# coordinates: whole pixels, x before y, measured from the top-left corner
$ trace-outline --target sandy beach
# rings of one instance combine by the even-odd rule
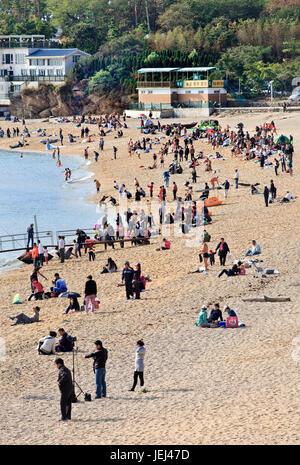
[[[8,316],[21,312],[30,315],[35,302],[29,302],[31,266],[23,265],[18,269],[0,275],[0,335],[6,342],[6,360],[0,360],[2,402],[0,419],[1,435],[0,444],[265,444],[300,444],[299,399],[299,375],[300,349],[298,356],[296,338],[300,338],[299,300],[300,296],[299,261],[300,132],[300,113],[269,113],[220,117],[222,128],[229,124],[233,130],[241,120],[252,136],[255,126],[274,119],[278,135],[294,136],[294,176],[280,172],[276,178],[273,168],[261,170],[259,164],[231,156],[230,148],[219,148],[226,160],[212,160],[213,170],[218,169],[221,183],[227,178],[233,185],[234,171],[238,168],[241,182],[267,184],[274,180],[279,198],[288,190],[297,198],[287,205],[273,204],[266,209],[262,195],[252,196],[249,187],[230,188],[228,197],[221,206],[212,208],[212,224],[206,227],[211,237],[209,249],[215,249],[222,236],[228,242],[232,255],[229,265],[242,256],[254,238],[261,246],[264,266],[278,269],[280,273],[266,278],[256,277],[252,268],[242,277],[216,279],[221,269],[218,260],[208,273],[187,274],[199,267],[199,246],[189,247],[185,237],[171,237],[171,251],[156,251],[162,240],[154,235],[149,246],[137,247],[126,244],[124,249],[106,250],[100,245],[96,250],[96,260],[89,263],[87,255],[61,264],[56,258],[41,270],[50,281],[40,280],[47,291],[56,271],[67,281],[68,289],[83,293],[87,275],[92,274],[97,283],[101,309],[94,314],[82,312],[62,315],[67,299],[53,299],[41,301],[40,323],[12,326]],[[100,195],[95,193],[89,200],[95,203],[104,195],[119,196],[113,188],[114,181],[125,184],[134,194],[134,176],[149,195],[147,185],[154,181],[156,198],[163,181],[163,169],[144,169],[153,163],[152,156],[159,144],[147,155],[129,157],[127,145],[130,137],[135,141],[142,136],[137,128],[139,121],[128,118],[123,138],[115,139],[113,133],[107,135],[97,163],[94,161],[93,150],[98,150],[98,127],[90,125],[91,143],[67,143],[67,133],[79,136],[81,130],[71,123],[60,124],[53,121],[25,120],[30,132],[39,128],[47,130],[47,136],[63,130],[65,145],[60,148],[61,154],[82,155],[85,147],[89,147],[89,169],[101,183]],[[91,360],[84,360],[84,355],[94,350],[94,340],[101,339],[108,350],[107,375],[107,397],[87,403],[80,395],[78,404],[73,404],[72,421],[60,425],[59,395],[55,356],[43,357],[37,355],[36,348],[39,338],[60,327],[78,338],[78,349],[75,362],[77,381],[84,391],[96,392]],[[126,301],[124,287],[116,287],[121,279],[121,273],[99,275],[108,258],[112,256],[121,271],[125,260],[133,264],[141,262],[143,274],[149,274],[152,279],[140,301]],[[238,329],[214,329],[198,328],[194,325],[202,304],[210,306],[217,302],[232,306],[246,326]],[[146,342],[145,382],[148,392],[129,392],[133,376],[136,341],[141,338]],[[176,181],[180,194],[184,194],[184,183],[192,177],[184,162],[184,173],[171,176],[167,200],[172,198],[172,181]],[[243,297],[264,296],[290,296],[291,302],[273,303],[242,302]],[[201,189],[212,177],[201,164],[197,171],[199,177],[194,189]],[[33,134],[23,152],[45,150],[38,135]],[[205,155],[215,153],[205,141],[195,141],[196,154],[201,149]],[[15,139],[0,138],[0,148],[6,149]],[[12,305],[15,293],[20,293],[23,305]],[[66,366],[72,367],[72,354],[63,354]],[[1,121],[1,128],[14,127],[12,122]],[[82,225],[74,213],[74,229]],[[113,145],[118,147],[117,160],[113,159]],[[173,159],[169,154],[165,162],[165,169]],[[223,191],[216,191],[223,201]]]

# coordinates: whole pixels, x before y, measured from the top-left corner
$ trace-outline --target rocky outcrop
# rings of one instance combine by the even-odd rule
[[[38,88],[34,88],[26,87],[19,95],[12,98],[10,108],[11,114],[20,118],[47,118],[51,116],[59,117],[60,116],[68,116],[82,114],[99,114],[110,113],[114,111],[122,112],[128,105],[130,98],[121,94],[120,92],[113,95],[104,95],[100,96],[92,94],[87,96],[85,91],[87,83],[87,80],[74,84],[65,84],[61,86],[57,86],[41,84]]]

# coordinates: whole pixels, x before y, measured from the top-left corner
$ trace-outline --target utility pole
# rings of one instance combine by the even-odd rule
[[[36,215],[34,215],[35,230],[37,240],[39,239],[38,228]]]

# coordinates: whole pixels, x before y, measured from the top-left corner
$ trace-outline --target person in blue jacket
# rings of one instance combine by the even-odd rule
[[[55,273],[55,281],[53,282],[55,285],[53,289],[51,289],[56,295],[57,296],[62,293],[67,291],[66,281],[60,278],[58,273]]]

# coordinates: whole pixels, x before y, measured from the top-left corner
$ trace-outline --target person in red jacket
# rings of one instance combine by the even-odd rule
[[[28,297],[28,301],[30,301],[33,296],[36,300],[42,300],[44,295],[44,290],[42,284],[40,283],[36,280],[32,281],[33,293]]]
[[[162,250],[170,250],[171,246],[171,242],[165,238],[163,238],[163,246],[161,246],[161,247],[157,249],[157,251]]]
[[[36,243],[34,243],[33,246],[32,250],[29,251],[29,253],[31,256],[33,260],[33,264],[35,269],[38,269],[38,248]]]

